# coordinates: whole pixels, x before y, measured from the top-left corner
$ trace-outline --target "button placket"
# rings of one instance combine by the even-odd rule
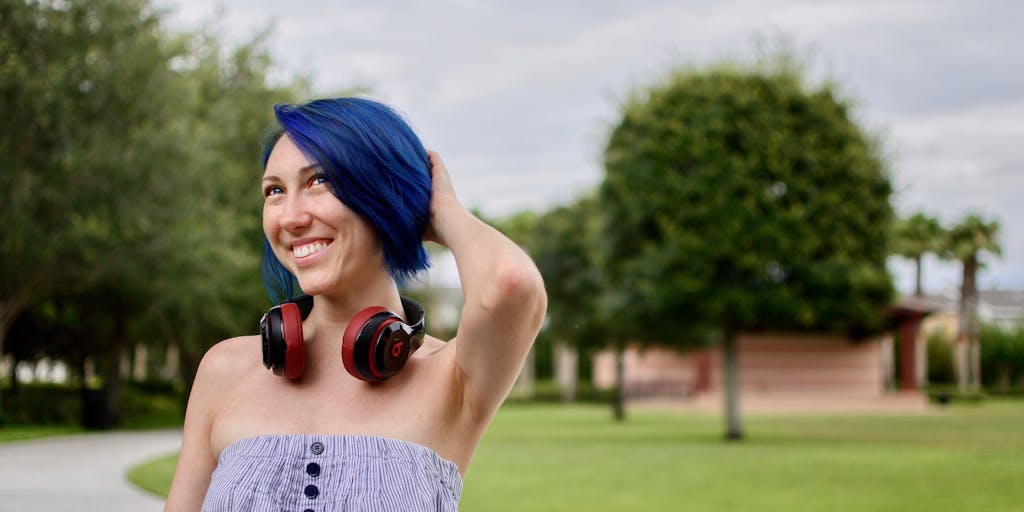
[[[311,478],[316,478],[320,475],[321,469],[320,465],[316,462],[310,462],[306,465],[305,470],[306,474]],[[319,496],[320,492],[319,488],[313,484],[307,484],[303,490],[303,493],[308,499],[313,500]],[[322,442],[316,441],[316,442],[311,443],[309,450],[315,456],[319,456],[323,454],[325,450],[325,446]],[[307,511],[311,511],[313,509],[306,509]]]

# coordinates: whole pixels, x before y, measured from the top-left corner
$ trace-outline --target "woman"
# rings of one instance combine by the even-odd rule
[[[456,510],[464,474],[483,433],[512,386],[545,314],[546,298],[542,281],[532,261],[517,245],[472,215],[458,200],[440,155],[426,152],[407,124],[389,108],[370,100],[349,98],[314,101],[303,105],[274,107],[280,129],[266,143],[262,184],[264,195],[263,223],[267,248],[264,276],[272,296],[292,297],[294,281],[311,298],[300,325],[304,360],[298,369],[291,358],[285,378],[267,370],[260,360],[261,336],[246,336],[223,341],[207,351],[197,372],[186,414],[181,454],[165,510]],[[374,383],[355,377],[341,351],[351,341],[345,329],[365,320],[366,307],[384,306],[407,326],[417,323],[415,305],[400,298],[396,283],[427,266],[422,239],[446,246],[454,255],[464,293],[464,305],[455,338],[445,342],[403,327],[421,345],[394,376]]]

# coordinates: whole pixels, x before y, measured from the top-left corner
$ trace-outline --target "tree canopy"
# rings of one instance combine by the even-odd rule
[[[600,303],[604,289],[603,277],[600,265],[600,217],[596,195],[590,195],[570,205],[554,208],[538,218],[531,234],[529,247],[530,253],[544,278],[549,301],[547,331],[556,339],[580,348],[603,347],[604,341]]]
[[[768,73],[719,68],[704,72],[688,71],[674,73],[666,83],[635,95],[624,107],[622,120],[612,131],[605,154],[606,175],[600,199],[608,222],[604,233],[610,246],[609,273],[615,289],[626,290],[632,326],[647,334],[647,326],[682,316],[686,323],[743,329],[806,329],[861,332],[884,327],[884,309],[894,291],[885,264],[892,211],[889,202],[891,186],[874,142],[851,119],[848,106],[828,85],[810,91],[795,71],[784,69]],[[655,327],[651,338],[678,342]]]
[[[743,437],[738,420],[736,333],[741,330],[769,329],[834,331],[859,335],[883,329],[893,286],[885,265],[892,212],[890,204],[891,186],[875,143],[853,122],[848,105],[828,84],[811,89],[793,66],[778,65],[774,70],[751,70],[722,66],[706,70],[685,70],[672,73],[664,83],[636,92],[622,108],[622,119],[611,132],[604,155],[606,172],[600,195],[608,254],[606,264],[610,310],[614,337],[688,347],[714,337],[723,340],[729,439]]]
[[[915,279],[915,295],[919,296],[923,295],[922,278],[922,260],[925,255],[930,253],[942,256],[946,237],[946,233],[938,220],[923,213],[918,212],[904,219],[900,219],[894,224],[893,247],[896,254],[914,261],[916,270]]]
[[[230,49],[208,32],[170,33],[163,28],[161,14],[145,0],[73,0],[65,2],[25,1],[0,4],[0,108],[6,118],[0,129],[0,225],[0,346],[0,354],[62,354],[74,360],[60,333],[76,333],[77,344],[100,362],[105,387],[116,395],[121,354],[137,343],[159,350],[173,344],[180,348],[186,385],[204,349],[227,336],[254,331],[260,313],[268,303],[260,285],[259,258],[262,251],[258,179],[260,135],[272,121],[272,103],[293,101],[306,89],[302,79],[275,86],[267,80],[271,64],[259,33],[249,42]],[[4,337],[15,319],[25,314],[11,342],[22,346],[4,347]]]

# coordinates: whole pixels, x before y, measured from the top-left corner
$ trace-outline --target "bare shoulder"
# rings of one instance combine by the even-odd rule
[[[213,385],[234,383],[240,378],[254,371],[262,368],[260,353],[260,337],[253,335],[232,338],[219,342],[209,349],[203,357],[197,373],[197,382],[201,379],[208,385]]]
[[[218,343],[209,349],[202,358],[193,383],[185,416],[181,451],[165,510],[198,510],[209,485],[211,475],[216,465],[217,456],[211,446],[211,435],[213,427],[223,404],[231,400],[232,394],[231,390],[247,373],[251,373],[257,366],[262,367],[259,355],[260,341],[258,336],[246,336],[226,340]]]

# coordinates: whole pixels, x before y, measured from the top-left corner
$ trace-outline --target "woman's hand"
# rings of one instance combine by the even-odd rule
[[[432,194],[430,204],[430,221],[424,236],[424,240],[446,245],[444,241],[442,225],[444,224],[445,213],[453,209],[461,209],[462,205],[458,200],[449,174],[439,154],[433,151],[427,151],[431,166],[432,184]]]

